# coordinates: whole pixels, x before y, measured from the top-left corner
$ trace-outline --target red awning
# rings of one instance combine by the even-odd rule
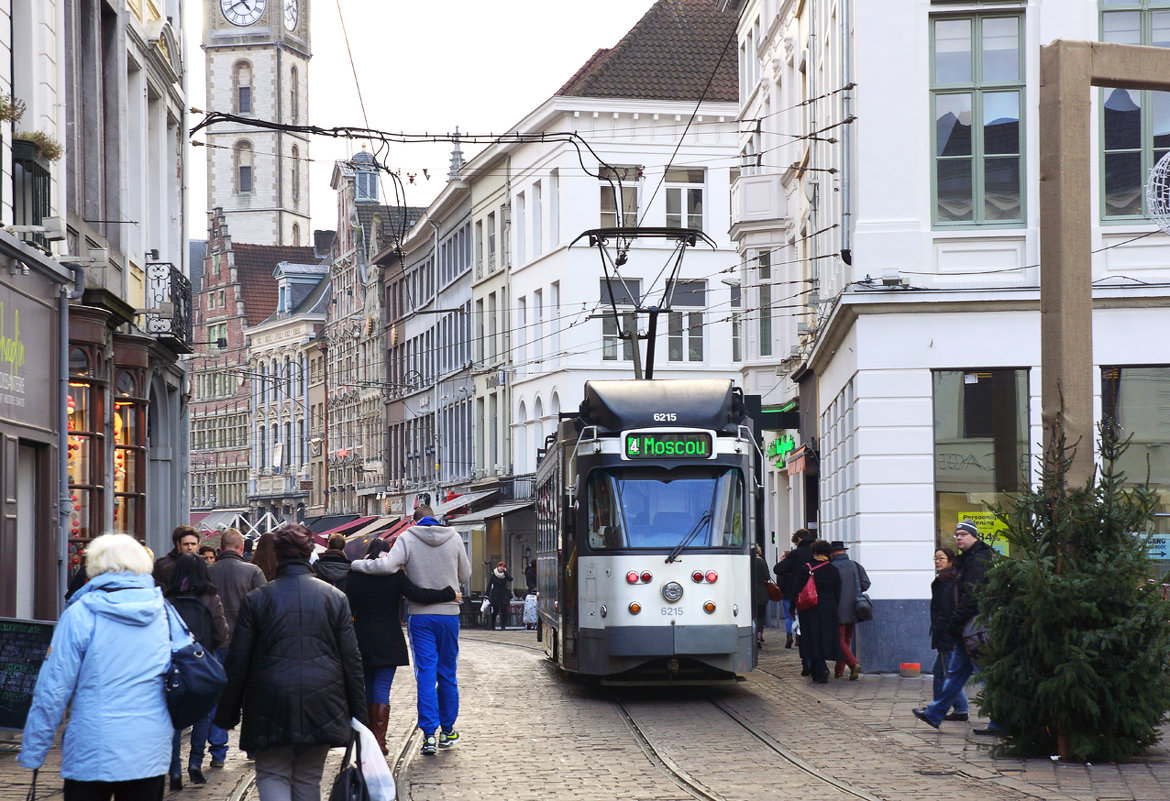
[[[358,530],[375,519],[375,516],[361,517],[329,530],[322,532],[313,534],[314,539],[318,544],[327,545],[328,539],[332,534],[340,534],[345,536]]]

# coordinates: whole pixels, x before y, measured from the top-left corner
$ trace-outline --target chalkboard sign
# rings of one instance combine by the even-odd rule
[[[25,724],[38,674],[47,653],[54,630],[52,623],[0,618],[0,729],[23,729]]]

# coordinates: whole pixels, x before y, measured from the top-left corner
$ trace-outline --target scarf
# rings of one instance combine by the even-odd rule
[[[499,578],[503,579],[506,575],[506,571],[499,568],[497,568],[492,572]]]

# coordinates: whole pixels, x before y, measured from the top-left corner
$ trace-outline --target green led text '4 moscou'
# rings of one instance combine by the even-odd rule
[[[647,433],[631,434],[626,437],[625,450],[627,458],[709,458],[712,451],[712,443],[710,434],[699,432],[678,432],[657,434]]]

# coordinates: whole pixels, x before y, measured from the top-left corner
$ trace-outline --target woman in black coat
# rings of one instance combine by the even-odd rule
[[[801,675],[812,675],[814,682],[828,683],[829,671],[826,662],[838,659],[837,605],[841,590],[840,574],[829,561],[831,544],[823,540],[816,540],[811,547],[813,561],[805,566],[797,588],[803,588],[809,575],[812,575],[817,592],[817,604],[810,609],[798,612],[801,633],[800,654],[805,667]],[[797,598],[801,589],[797,589]]]
[[[932,668],[933,686],[933,701],[940,698],[951,654],[956,645],[948,630],[955,607],[957,589],[954,584],[958,577],[956,562],[957,554],[951,548],[940,548],[935,551],[934,562],[937,573],[932,583],[931,616],[930,636],[932,648],[936,649],[936,659]],[[968,700],[964,691],[960,690],[953,704],[953,711],[949,711],[944,719],[964,721],[969,719]]]
[[[501,561],[489,576],[487,593],[491,609],[489,620],[489,629],[494,630],[497,616],[499,617],[501,630],[505,628],[506,616],[511,595],[508,585],[514,580],[507,570],[505,562]]]
[[[432,589],[416,587],[401,571],[388,576],[354,572],[348,574],[345,591],[348,596],[363,665],[367,711],[373,732],[384,754],[388,752],[385,743],[389,714],[389,694],[397,666],[409,664],[408,652],[400,621],[399,611],[404,597],[422,604],[430,604],[461,600],[454,588]],[[365,559],[376,559],[391,548],[384,539],[374,539],[369,543]]]
[[[278,564],[275,580],[248,594],[241,605],[226,664],[228,683],[215,711],[215,724],[228,730],[241,721],[241,707],[245,705],[239,747],[255,755],[256,781],[261,801],[317,796],[328,749],[347,745],[351,734],[350,717],[366,723],[361,660],[347,598],[342,592],[314,577],[308,559],[314,545],[310,532],[300,524],[287,524],[276,531],[275,548]]]

